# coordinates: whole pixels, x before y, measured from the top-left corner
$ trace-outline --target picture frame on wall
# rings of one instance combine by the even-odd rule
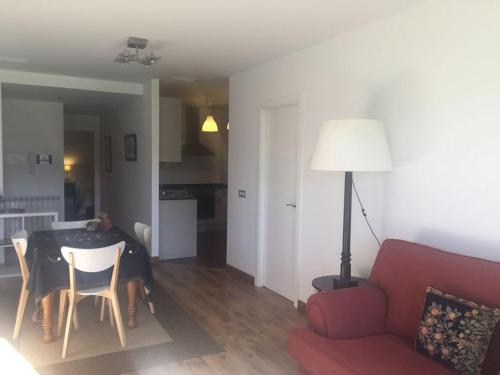
[[[137,139],[136,134],[129,134],[124,136],[125,159],[127,161],[137,161]]]
[[[111,136],[105,136],[104,139],[104,166],[105,172],[110,172],[112,171],[112,167],[111,146]]]

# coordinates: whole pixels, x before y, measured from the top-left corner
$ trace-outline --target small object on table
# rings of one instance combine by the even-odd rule
[[[99,214],[100,223],[99,221],[99,229],[103,230],[104,231],[108,231],[112,229],[112,224],[108,214],[104,212],[103,212]]]
[[[92,220],[90,221],[88,221],[86,225],[86,230],[90,232],[94,231],[98,228],[99,222],[100,221]]]
[[[340,277],[337,275],[330,275],[328,276],[323,276],[315,278],[312,282],[312,286],[319,292],[329,291],[339,289],[343,289],[335,284],[335,279],[337,279]],[[351,280],[357,282],[356,286],[360,287],[369,284],[369,282],[367,279],[359,277],[351,277]]]

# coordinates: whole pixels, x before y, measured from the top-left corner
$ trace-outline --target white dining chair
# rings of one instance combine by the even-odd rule
[[[21,269],[22,283],[18,306],[16,316],[13,334],[13,339],[18,338],[20,331],[28,298],[29,294],[29,291],[27,287],[29,279],[29,270],[26,262],[25,255],[27,250],[28,242],[28,236],[26,231],[22,230],[14,234],[11,239],[17,255]]]
[[[149,248],[151,237],[152,231],[151,226],[139,222],[135,222],[134,226],[134,230],[136,235],[136,237],[139,241],[139,242],[145,246],[148,252],[150,251]]]
[[[97,218],[95,219],[84,220],[76,221],[55,221],[51,223],[52,229],[55,230],[80,229],[82,229],[86,228],[88,223],[92,221],[97,221],[97,222],[101,221]],[[98,297],[96,296],[95,298],[94,305],[97,306],[98,302]],[[75,318],[76,326],[78,326],[78,319],[77,317]],[[58,335],[60,335],[59,329],[58,331]],[[61,294],[61,299],[64,298]],[[104,299],[103,302],[104,304]]]
[[[137,240],[143,245],[144,245],[150,256],[151,256],[150,249],[152,230],[151,226],[139,222],[135,222],[134,226],[134,230],[136,235]],[[139,292],[143,300],[146,301],[146,297],[150,292],[145,286],[143,282],[142,282],[139,288]],[[155,308],[154,303],[152,301],[148,302],[151,313],[154,314],[155,312]]]
[[[86,228],[87,224],[92,221],[99,221],[99,219],[89,219],[91,220],[71,221],[53,221],[51,225],[53,230],[75,229],[77,229]]]
[[[22,283],[19,301],[16,316],[13,334],[13,339],[17,339],[19,335],[29,295],[29,291],[27,287],[29,280],[30,274],[25,257],[28,246],[28,235],[26,230],[22,230],[15,233],[11,238],[14,247],[19,261],[22,279]],[[73,316],[75,329],[78,329],[78,319],[76,309]]]
[[[117,286],[119,273],[120,259],[125,247],[125,241],[107,247],[91,249],[80,249],[63,246],[61,252],[69,267],[69,271],[70,287],[64,295],[68,297],[69,303],[62,353],[62,359],[66,358],[70,330],[71,328],[71,317],[77,303],[81,300],[89,296],[98,296],[110,301],[115,320],[120,341],[122,347],[126,347],[126,339],[116,290]],[[82,272],[95,273],[103,271],[113,267],[110,284],[106,286],[87,289],[78,289],[75,277],[75,269]],[[63,306],[67,302],[64,299]]]

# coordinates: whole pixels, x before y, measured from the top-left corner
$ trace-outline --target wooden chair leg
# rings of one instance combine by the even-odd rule
[[[59,312],[58,321],[57,332],[57,336],[61,336],[62,332],[62,328],[64,319],[64,315],[66,307],[67,293],[67,292],[62,290],[60,291]]]
[[[62,354],[62,358],[65,359],[66,357],[67,349],[68,345],[69,335],[70,332],[72,319],[74,315],[74,311],[75,301],[71,295],[69,298],[69,306],[67,318],[64,338]]]
[[[79,322],[77,310],[77,305],[75,300],[74,312],[73,315],[73,321],[74,329],[77,330],[79,329]]]
[[[110,324],[112,328],[114,325],[113,312],[113,308],[111,299],[108,299],[108,304],[109,314]]]
[[[149,292],[146,287],[145,288],[144,282],[140,282],[139,285],[138,289],[139,291],[139,295],[142,301],[143,301],[149,305],[149,308],[152,314],[155,314],[155,310],[154,303],[152,302],[147,302],[147,296],[149,293]]]
[[[118,333],[120,340],[121,346],[124,347],[126,346],[126,341],[121,314],[121,313],[116,292],[115,292],[111,294],[111,300],[112,304],[117,327]]]
[[[98,305],[99,300],[99,296],[96,295],[94,301],[94,306],[97,307]]]
[[[149,306],[151,313],[151,314],[155,314],[155,309],[154,304],[153,302],[149,302]]]
[[[22,287],[19,300],[18,307],[16,315],[16,319],[13,334],[13,339],[14,339],[18,338],[22,323],[26,306],[29,294],[29,291],[27,290],[25,285],[23,283]]]
[[[148,302],[149,307],[151,312],[151,314],[155,314],[155,309],[154,304],[151,300],[150,302]],[[146,293],[146,288],[144,288],[143,289]]]
[[[142,282],[141,282],[139,288],[139,292],[140,298],[144,301],[146,301],[146,291],[144,287],[144,283]]]
[[[106,298],[102,297],[101,304],[100,320],[101,322],[104,321],[104,316],[105,306]]]

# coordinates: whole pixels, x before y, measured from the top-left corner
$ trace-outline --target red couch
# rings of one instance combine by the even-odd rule
[[[456,374],[450,369],[414,351],[414,343],[424,303],[426,288],[432,286],[440,290],[492,307],[500,307],[500,263],[450,253],[413,243],[397,240],[386,240],[380,250],[369,278],[371,286],[339,290],[312,295],[307,302],[307,313],[310,329],[297,329],[290,332],[288,340],[288,352],[297,360],[302,374],[316,375],[323,374],[381,374],[385,375]],[[500,323],[496,328],[483,369],[484,374],[498,375],[500,368]]]

